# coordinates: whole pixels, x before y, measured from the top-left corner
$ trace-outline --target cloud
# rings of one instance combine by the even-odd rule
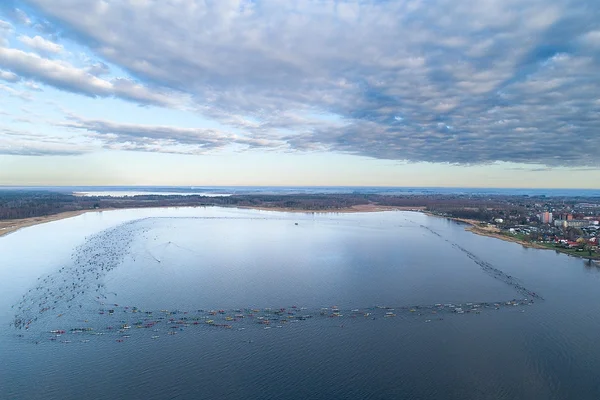
[[[222,149],[228,146],[239,145],[249,148],[273,148],[283,144],[280,142],[264,138],[248,137],[237,135],[219,130],[202,128],[189,128],[119,123],[106,120],[90,120],[79,116],[71,115],[70,121],[62,123],[58,126],[87,131],[88,137],[99,141],[107,148],[119,150],[129,150],[153,152],[160,152],[186,154],[203,154],[209,151]]]
[[[0,79],[11,83],[18,82],[20,79],[21,78],[17,75],[13,73],[8,71],[0,70]]]
[[[12,20],[18,24],[29,26],[33,23],[26,12],[16,6],[16,0],[3,0],[0,4],[0,14],[4,14],[8,19]]]
[[[20,99],[25,101],[29,101],[33,98],[32,97],[30,92],[18,90],[11,87],[7,85],[1,84],[0,85],[0,91],[3,91],[9,94],[9,96],[14,97],[20,98]]]
[[[84,69],[76,67],[66,61],[49,59],[36,54],[12,48],[0,47],[0,65],[10,70],[15,74],[67,91],[93,97],[116,97],[139,103],[166,106],[176,106],[180,99],[158,91],[154,91],[145,86],[127,79],[121,78],[110,80],[101,79],[91,74]]]
[[[13,31],[13,25],[6,21],[0,20],[0,34],[6,35]]]
[[[108,65],[102,62],[98,62],[91,65],[86,68],[86,71],[92,75],[97,76],[105,75],[110,73],[110,69]]]
[[[37,134],[0,127],[0,155],[38,156],[67,156],[83,154],[89,152],[91,148],[85,145],[79,145],[65,142],[62,138],[44,134]]]
[[[26,25],[28,26],[32,24],[32,21],[24,11],[18,8],[14,8],[14,14],[13,14],[16,20],[21,24]]]
[[[593,47],[593,48],[600,49],[600,30],[594,30],[588,32],[581,36],[581,39],[584,44]]]
[[[17,39],[29,47],[43,55],[50,54],[56,54],[60,53],[64,50],[63,46],[43,38],[37,34],[35,37],[30,37],[25,35],[21,35]]]
[[[498,161],[567,166],[599,166],[600,64],[598,1],[555,0],[458,2],[451,0],[414,1],[320,0],[298,2],[229,0],[212,2],[167,0],[160,2],[105,0],[28,0],[42,18],[53,21],[62,34],[92,50],[97,57],[129,73],[133,80],[107,81],[83,71],[62,74],[47,60],[29,58],[18,65],[24,71],[43,64],[46,68],[32,72],[46,83],[79,93],[101,97],[116,96],[165,106],[179,93],[189,94],[194,110],[246,133],[245,137],[285,143],[285,149],[333,151],[384,159],[482,165]],[[148,87],[169,88],[158,93],[146,91]],[[25,57],[14,53],[11,58]]]
[[[24,81],[23,85],[32,91],[36,91],[38,92],[43,91],[36,83],[29,81],[25,82]]]
[[[0,21],[0,46],[8,45],[6,44],[8,43],[7,38],[12,34],[13,30],[13,29],[12,25],[8,22],[1,20]]]

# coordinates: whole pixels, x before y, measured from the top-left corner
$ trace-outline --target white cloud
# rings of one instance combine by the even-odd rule
[[[109,96],[112,85],[109,82],[95,77],[65,62],[48,59],[32,53],[28,53],[21,50],[9,48],[0,48],[0,64],[23,76],[33,79],[38,79],[43,82],[59,88],[94,96]]]
[[[0,79],[9,82],[16,82],[20,80],[20,77],[17,75],[9,71],[0,70]]]
[[[600,113],[597,94],[600,90],[600,62],[598,1],[584,0],[581,7],[575,7],[567,0],[490,0],[475,2],[448,0],[417,1],[319,0],[284,2],[276,0],[224,0],[215,2],[166,0],[160,2],[108,0],[28,0],[44,17],[56,22],[64,35],[95,52],[94,56],[119,70],[127,71],[133,79],[99,79],[103,67],[85,69],[10,49],[0,50],[0,65],[15,73],[66,90],[98,97],[116,96],[138,102],[174,106],[188,93],[194,110],[246,133],[249,139],[282,141],[297,149],[321,149],[399,160],[463,163],[489,163],[497,160],[558,165],[598,164]],[[169,138],[174,132],[161,131]]]
[[[67,142],[63,138],[45,134],[21,131],[10,129],[0,126],[0,155],[14,155],[37,156],[59,156],[83,154],[93,150],[93,146],[83,143],[75,144]]]
[[[27,81],[23,83],[24,86],[31,90],[36,91],[42,91],[41,87],[35,83],[30,81]]]
[[[13,31],[13,25],[6,21],[0,20],[0,33],[4,32],[5,35]]]
[[[243,136],[224,131],[205,128],[187,128],[172,126],[165,126],[121,123],[107,120],[97,120],[87,119],[79,116],[71,115],[69,121],[59,124],[60,126],[88,132],[87,136],[101,142],[107,148],[119,150],[132,150],[152,152],[160,152],[186,154],[203,154],[207,152],[222,149],[228,146],[240,145],[249,148],[272,148],[285,145],[280,141],[264,138]]]
[[[6,21],[0,20],[0,46],[4,46],[8,44],[8,42],[7,38],[11,35],[13,31],[13,27],[10,23]]]
[[[595,48],[599,48],[600,50],[600,30],[596,30],[588,32],[587,33],[581,36],[581,39],[585,44]]]
[[[64,50],[63,46],[43,38],[37,34],[35,37],[31,37],[23,35],[18,36],[18,40],[34,50],[43,54],[50,54],[48,53],[56,54],[60,53]]]
[[[10,96],[18,98],[25,101],[30,101],[31,99],[31,94],[28,92],[18,90],[11,87],[7,85],[1,84],[0,85],[0,90],[5,92],[9,94]]]
[[[166,106],[177,106],[177,97],[150,90],[145,86],[126,79],[105,80],[90,74],[84,69],[78,68],[65,61],[49,59],[36,54],[10,48],[0,47],[0,65],[10,70],[14,74],[34,80],[68,91],[94,97],[117,97],[144,104],[154,104]]]
[[[14,8],[14,15],[17,21],[22,24],[28,26],[30,26],[32,23],[31,19],[28,16],[24,11],[18,8]]]

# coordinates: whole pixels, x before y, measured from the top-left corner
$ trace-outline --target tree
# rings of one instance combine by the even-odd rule
[[[565,231],[565,236],[568,240],[573,241],[574,241],[583,235],[583,231],[581,229],[573,227],[568,227]]]

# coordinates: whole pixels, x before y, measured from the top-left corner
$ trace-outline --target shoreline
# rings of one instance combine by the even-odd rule
[[[95,210],[91,209],[89,210],[81,210],[61,212],[61,213],[43,216],[26,218],[20,219],[0,220],[0,237],[8,235],[21,229],[37,225],[60,220],[75,217],[89,212],[98,211],[103,211],[101,210]]]
[[[118,210],[131,210],[149,208],[176,208],[219,207],[219,206],[191,206],[162,206],[140,207],[107,208],[67,211],[55,214],[43,216],[18,219],[0,220],[0,237],[6,236],[21,229],[33,226],[79,216],[89,212],[115,211]],[[251,209],[262,211],[284,212],[293,213],[348,213],[371,212],[396,211],[415,211],[422,212],[425,207],[406,207],[382,206],[368,204],[364,205],[354,206],[333,210],[311,210],[289,209],[282,207],[241,206],[233,207],[220,207],[223,208]]]
[[[600,266],[600,256],[596,255],[591,257],[589,256],[574,254],[564,251],[558,248],[553,248],[537,243],[527,242],[517,238],[502,234],[500,230],[496,228],[487,228],[479,226],[481,221],[460,218],[443,216],[438,215],[428,212],[422,212],[427,215],[451,220],[469,225],[465,230],[478,235],[495,238],[508,242],[516,243],[526,248],[530,248],[544,250],[552,250],[562,254],[576,258],[585,259],[592,261]]]

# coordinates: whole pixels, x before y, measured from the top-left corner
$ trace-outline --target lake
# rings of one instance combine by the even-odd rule
[[[28,228],[0,238],[0,399],[163,399],[168,398],[289,399],[600,399],[600,348],[597,344],[600,330],[600,267],[552,251],[538,250],[470,233],[459,223],[414,212],[393,211],[376,213],[322,214],[285,213],[212,207],[145,209],[96,212]]]

